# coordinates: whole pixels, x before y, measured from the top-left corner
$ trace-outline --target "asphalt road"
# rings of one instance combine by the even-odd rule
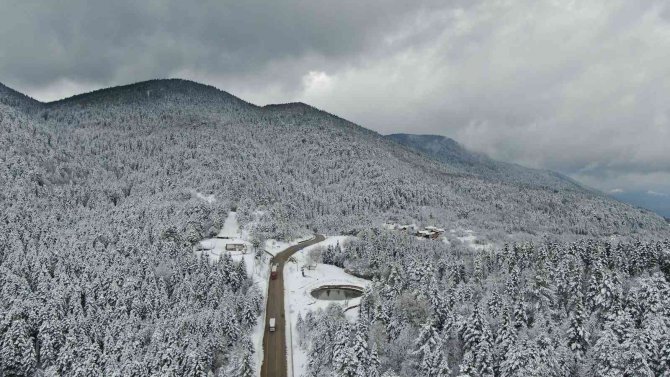
[[[268,297],[266,311],[266,319],[263,343],[264,353],[264,357],[260,377],[287,377],[286,328],[284,304],[284,290],[283,267],[286,261],[296,252],[306,247],[321,242],[326,238],[322,235],[315,235],[314,238],[290,247],[275,256],[273,262],[278,264],[278,272],[276,280],[270,279],[268,289]],[[269,321],[272,317],[276,318],[276,331],[269,333]]]

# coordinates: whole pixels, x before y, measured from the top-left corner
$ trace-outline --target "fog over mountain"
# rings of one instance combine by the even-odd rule
[[[481,176],[518,184],[543,187],[561,187],[565,185],[585,187],[564,175],[549,171],[524,168],[519,165],[495,161],[483,154],[471,152],[452,139],[443,136],[432,135],[392,134],[387,137],[397,142],[427,155],[437,160],[453,165],[461,166],[463,169]],[[627,192],[620,190],[610,190],[607,194],[619,200],[654,211],[664,217],[670,218],[670,199],[667,194],[650,190],[645,192]]]
[[[504,182],[521,186],[550,189],[589,189],[568,178],[557,173],[546,170],[529,169],[515,164],[496,161],[483,154],[472,152],[466,149],[454,140],[443,136],[432,135],[390,134],[388,138],[446,164],[459,167],[465,172],[487,179]]]
[[[668,198],[668,194],[657,192],[651,190],[645,191],[634,191],[626,192],[615,190],[610,192],[610,195],[620,200],[631,204],[650,209],[667,218],[670,219],[670,198]]]

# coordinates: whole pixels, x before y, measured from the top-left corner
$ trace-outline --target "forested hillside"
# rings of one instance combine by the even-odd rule
[[[309,376],[394,376],[417,377],[479,376],[668,376],[670,368],[670,242],[600,242],[591,240],[565,244],[548,241],[537,244],[515,244],[488,251],[476,251],[404,236],[397,233],[367,231],[349,244],[330,247],[323,253],[323,262],[361,271],[375,279],[362,298],[359,319],[354,323],[346,320],[341,307],[333,306],[326,311],[308,314],[298,325],[301,339],[309,354]]]
[[[0,104],[0,200],[3,209],[0,219],[0,376],[43,374],[49,376],[72,375],[193,375],[210,370],[237,370],[250,355],[249,329],[254,325],[262,302],[260,294],[247,277],[245,269],[226,259],[214,266],[193,257],[189,243],[200,238],[200,228],[220,226],[219,215],[229,210],[226,201],[205,205],[181,188],[170,190],[164,180],[145,179],[131,183],[120,181],[119,165],[95,153],[103,153],[99,144],[92,155],[82,155],[75,144],[67,145],[54,133],[46,131],[24,114]]]
[[[564,237],[625,235],[642,237],[665,236],[669,227],[660,217],[582,189],[570,187],[523,187],[483,178],[459,167],[428,159],[362,127],[303,104],[258,107],[211,87],[180,80],[159,80],[107,89],[44,105],[0,85],[0,277],[0,375],[83,375],[94,369],[102,375],[202,375],[209,371],[225,376],[247,376],[253,349],[249,337],[261,304],[261,296],[242,266],[225,259],[213,266],[193,256],[192,244],[218,231],[227,212],[236,207],[243,225],[259,215],[255,235],[285,239],[310,231],[334,233],[368,230],[388,220],[436,224],[504,234],[521,233],[539,236],[548,233]],[[216,197],[212,203],[201,200],[195,192]]]
[[[72,151],[73,159],[97,162],[117,176],[116,186],[133,185],[135,181],[160,180],[176,181],[210,193],[246,208],[269,208],[276,212],[274,220],[290,219],[291,226],[331,231],[363,227],[396,217],[400,221],[447,223],[473,229],[534,233],[609,235],[664,231],[668,228],[659,217],[561,180],[549,181],[545,187],[518,185],[481,176],[478,172],[489,163],[475,164],[466,169],[459,163],[440,163],[423,157],[361,127],[303,104],[292,104],[258,107],[211,87],[180,80],[157,80],[80,95],[58,102],[33,106],[29,112],[59,148]]]

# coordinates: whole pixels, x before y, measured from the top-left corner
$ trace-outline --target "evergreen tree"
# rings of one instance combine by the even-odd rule
[[[461,373],[475,374],[481,376],[493,376],[493,341],[489,326],[480,311],[479,306],[476,306],[471,316],[464,326],[462,332],[464,359],[461,365]]]
[[[360,317],[353,335],[353,340],[352,349],[355,360],[355,377],[364,377],[368,375],[371,363],[370,356],[371,358],[371,351],[368,342],[367,326],[365,325],[365,321],[363,317]]]
[[[251,377],[255,376],[252,359],[250,354],[246,353],[242,358],[239,366],[236,372],[236,377]]]
[[[433,351],[437,349],[440,341],[439,336],[432,320],[428,320],[421,328],[419,335],[414,344],[413,356],[417,359],[417,364],[420,365],[424,364],[424,360],[432,357]]]
[[[581,358],[587,350],[589,335],[586,325],[586,317],[581,296],[579,294],[575,301],[575,305],[569,316],[569,326],[567,335],[568,339],[568,345],[572,351],[576,354],[576,356]]]
[[[33,342],[30,336],[28,326],[25,320],[17,316],[11,320],[0,345],[0,369],[3,375],[12,376],[33,375],[37,364],[35,350],[33,346]]]
[[[334,370],[344,376],[351,377],[355,376],[356,370],[356,362],[355,355],[349,344],[349,332],[347,328],[343,327],[338,330],[335,335],[332,351],[332,361]]]

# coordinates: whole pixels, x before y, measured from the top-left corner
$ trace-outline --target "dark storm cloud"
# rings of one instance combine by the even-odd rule
[[[375,1],[65,1],[45,3],[0,0],[0,81],[42,99],[54,99],[91,89],[159,77],[184,77],[211,84],[258,104],[302,100],[383,133],[396,132],[432,133],[450,136],[473,148],[500,159],[561,171],[603,190],[670,192],[670,51],[670,7],[665,0],[573,0]]]
[[[0,42],[3,58],[0,64],[1,79],[22,86],[39,87],[62,78],[98,83],[123,82],[170,75],[181,70],[197,71],[205,74],[238,76],[255,73],[277,61],[296,59],[311,55],[326,59],[340,60],[374,48],[383,34],[412,14],[432,7],[428,2],[419,8],[408,2],[364,1],[192,1],[70,1],[47,3],[24,1],[4,1],[0,18]]]

